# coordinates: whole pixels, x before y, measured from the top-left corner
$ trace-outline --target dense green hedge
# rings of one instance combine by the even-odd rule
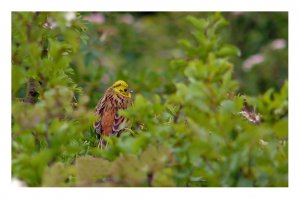
[[[186,16],[183,21],[181,13],[178,22],[165,27],[159,26],[154,30],[146,28],[156,24],[147,17],[136,23],[130,14],[106,14],[106,23],[95,24],[87,20],[88,13],[77,14],[71,13],[19,13],[12,13],[12,176],[24,181],[28,186],[288,186],[288,89],[287,78],[280,90],[271,88],[264,93],[253,97],[240,94],[238,81],[233,78],[234,66],[231,60],[242,53],[236,46],[229,44],[224,40],[229,36],[224,32],[229,23],[220,13],[206,13],[207,17]],[[131,126],[126,129],[120,137],[105,138],[110,145],[104,150],[97,149],[97,136],[91,127],[95,120],[94,107],[106,88],[118,78],[122,78],[135,90],[133,106],[120,113],[131,120]],[[168,43],[168,33],[176,32],[176,24],[186,28],[174,34],[182,39]],[[254,123],[242,115],[245,108],[249,113],[260,119]],[[158,16],[164,25],[164,16]],[[164,52],[160,46],[170,49]],[[160,38],[153,40],[159,32]],[[120,16],[127,17],[120,22]]]

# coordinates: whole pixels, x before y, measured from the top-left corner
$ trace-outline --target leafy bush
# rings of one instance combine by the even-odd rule
[[[134,56],[138,56],[141,64],[145,64],[147,68],[126,63],[120,68],[106,62],[101,50],[89,50],[88,45],[94,37],[94,27],[81,16],[70,13],[13,13],[12,56],[13,65],[12,76],[13,80],[12,127],[12,175],[26,182],[27,186],[160,186],[288,186],[288,87],[287,80],[279,92],[270,88],[266,93],[252,97],[238,94],[239,83],[232,78],[234,68],[230,58],[241,55],[239,48],[225,42],[222,32],[229,23],[218,13],[209,15],[205,18],[185,17],[191,34],[178,42],[181,47],[178,56],[169,60],[169,64],[155,57],[151,60],[137,49],[130,46],[138,46],[129,42],[150,42],[143,39],[134,38],[139,34],[124,24],[117,30],[124,33],[118,42],[126,42],[121,49],[126,52],[138,52]],[[91,127],[95,119],[92,108],[102,94],[97,92],[100,77],[108,84],[99,85],[103,91],[109,83],[105,75],[113,75],[112,71],[131,84],[136,92],[133,106],[119,113],[131,120],[131,126],[124,131],[120,137],[105,137],[109,144],[105,150],[97,149],[97,137]],[[242,112],[246,108],[252,114],[260,118],[255,124],[244,118]],[[107,42],[102,38],[93,47],[106,46]],[[151,49],[145,50],[153,55],[157,53],[154,45],[149,44]],[[98,57],[103,64],[101,68],[97,65]]]

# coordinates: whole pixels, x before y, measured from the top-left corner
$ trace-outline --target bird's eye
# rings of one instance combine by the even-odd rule
[[[124,89],[125,92],[129,91],[127,90],[129,89]]]

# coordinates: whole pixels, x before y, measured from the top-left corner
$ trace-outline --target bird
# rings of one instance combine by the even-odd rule
[[[122,130],[126,127],[127,119],[119,115],[117,111],[126,109],[132,105],[132,99],[131,95],[133,91],[129,90],[129,86],[126,82],[122,80],[118,80],[110,87],[106,90],[102,98],[98,102],[95,110],[97,119],[94,124],[94,128],[96,132],[100,137],[99,141],[98,148],[103,148],[103,146],[107,146],[106,142],[103,140],[103,136],[119,135]]]

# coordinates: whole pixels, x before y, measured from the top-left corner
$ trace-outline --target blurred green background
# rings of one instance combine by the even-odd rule
[[[85,65],[95,65],[106,71],[105,75],[109,83],[117,79],[128,79],[136,92],[144,94],[155,92],[157,93],[164,92],[169,81],[168,74],[163,73],[166,69],[170,60],[174,58],[181,58],[184,54],[177,43],[179,39],[192,37],[189,31],[190,24],[186,23],[185,18],[186,14],[198,17],[206,17],[211,13],[189,13],[181,12],[149,13],[145,13],[81,13],[95,23],[89,24],[89,32],[87,33],[90,38],[88,45],[83,49],[85,54]],[[240,82],[240,94],[256,95],[265,92],[268,88],[272,87],[278,90],[283,84],[288,74],[288,13],[271,13],[231,12],[223,14],[230,23],[230,27],[222,31],[222,35],[229,42],[237,46],[242,51],[241,56],[232,60],[235,66],[235,77]],[[103,88],[107,88],[106,84]]]
[[[12,12],[12,177],[20,180],[28,186],[288,186],[288,12],[229,12],[221,13],[199,12],[43,12]],[[94,108],[106,89],[118,79],[125,80],[134,91],[135,105],[121,114],[132,120],[132,126],[119,138],[108,138],[110,145],[106,150],[97,149],[97,138],[92,126],[95,119]],[[249,112],[260,117],[260,125],[253,124],[238,115],[243,107],[243,99],[256,109]]]

